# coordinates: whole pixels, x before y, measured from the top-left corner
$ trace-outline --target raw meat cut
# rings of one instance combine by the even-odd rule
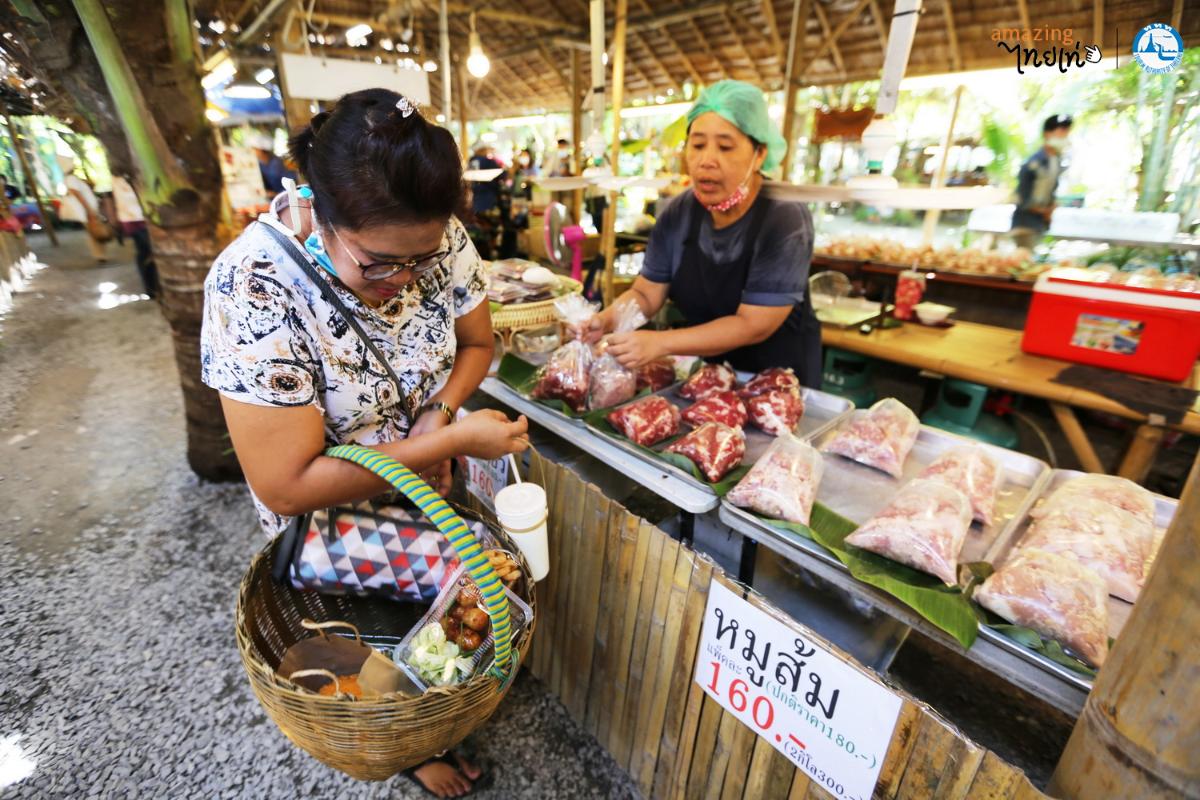
[[[746,407],[733,391],[715,391],[707,394],[702,399],[683,411],[682,416],[683,420],[694,427],[698,427],[707,422],[719,422],[731,427],[740,428],[745,424],[747,417]]]
[[[656,392],[670,385],[676,381],[673,360],[668,357],[654,361],[644,365],[637,370],[637,391],[649,388],[651,392]]]
[[[938,577],[949,586],[957,584],[957,559],[971,523],[971,511],[969,501],[961,491],[938,481],[916,479],[905,485],[884,509],[845,539],[846,543],[878,554]]]
[[[605,353],[595,360],[591,368],[589,378],[589,408],[600,409],[614,406],[632,399],[637,392],[637,377],[635,372],[624,367],[611,354]]]
[[[530,395],[537,399],[558,399],[563,401],[573,410],[577,412],[584,410],[588,395],[590,370],[593,360],[591,348],[580,340],[573,340],[560,347],[552,353],[549,359],[538,371],[536,384]]]
[[[686,399],[697,400],[709,393],[715,391],[728,391],[734,389],[736,382],[736,375],[732,369],[724,365],[706,364],[694,373],[680,388],[679,392],[680,396]]]
[[[998,491],[1002,482],[1002,472],[995,459],[980,445],[966,444],[944,452],[925,468],[919,477],[941,481],[962,491],[970,501],[974,518],[985,525],[990,525],[993,518]]]
[[[1050,513],[1061,503],[1069,507],[1076,499],[1089,497],[1101,500],[1131,513],[1146,525],[1153,526],[1155,522],[1155,501],[1152,493],[1130,480],[1116,476],[1090,474],[1073,479],[1059,487],[1041,507],[1030,512],[1035,518]]]
[[[804,402],[799,389],[795,387],[784,389],[773,389],[752,397],[746,401],[749,420],[766,433],[777,436],[793,432],[804,412]]]
[[[812,508],[823,472],[823,462],[819,453],[808,443],[789,434],[778,437],[748,473],[727,496],[730,503],[772,518],[808,525]]]
[[[782,390],[795,389],[798,393],[801,388],[800,382],[791,368],[771,368],[759,373],[743,386],[738,393],[745,400],[772,390]]]
[[[1052,507],[1048,513],[1042,513],[1021,541],[1020,548],[1033,548],[1069,556],[1098,575],[1105,583],[1108,593],[1130,602],[1135,602],[1145,577],[1145,565],[1153,545],[1154,529],[1130,512],[1097,498],[1076,495],[1066,500],[1056,500],[1057,491],[1045,505]]]
[[[680,414],[678,408],[661,396],[652,395],[614,410],[606,416],[607,421],[625,436],[636,443],[647,447],[676,434],[680,426]]]
[[[1043,636],[1057,640],[1097,667],[1104,663],[1108,650],[1108,617],[1104,584],[1100,577],[1070,557],[1034,548],[1022,549],[984,582],[972,595],[977,603],[1012,623],[1033,629]]]
[[[678,453],[693,461],[709,482],[716,483],[741,462],[745,451],[745,439],[741,430],[715,422],[708,422],[666,447],[666,452]]]
[[[902,475],[904,463],[916,440],[921,425],[915,414],[895,398],[885,398],[874,404],[870,409],[853,412],[852,416],[824,446],[821,451],[839,454],[880,470],[898,478]]]

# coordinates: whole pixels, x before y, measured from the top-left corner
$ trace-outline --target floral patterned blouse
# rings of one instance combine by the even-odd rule
[[[399,398],[392,381],[373,355],[287,251],[261,225],[271,225],[290,237],[287,227],[271,212],[252,224],[218,256],[207,276],[201,342],[201,375],[204,383],[230,399],[256,405],[286,407],[313,405],[323,413],[327,444],[372,444],[405,438],[412,423],[411,414],[446,384],[456,355],[455,319],[473,310],[486,298],[486,279],[482,262],[462,223],[452,217],[447,232],[451,254],[440,267],[424,274],[382,305],[372,309],[325,273],[307,253],[303,252],[320,276],[328,281],[397,374],[405,395]],[[271,536],[285,529],[291,520],[273,513],[254,496],[264,531]]]

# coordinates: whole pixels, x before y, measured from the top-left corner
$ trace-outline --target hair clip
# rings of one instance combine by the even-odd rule
[[[395,107],[400,110],[403,118],[407,118],[413,114],[416,110],[416,106],[404,95],[400,95]]]

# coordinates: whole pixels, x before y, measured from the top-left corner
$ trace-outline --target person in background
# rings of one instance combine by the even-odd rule
[[[20,195],[20,191],[18,187],[10,183],[7,175],[0,173],[0,184],[3,188],[3,198],[9,201],[16,200]]]
[[[112,192],[116,219],[123,235],[132,239],[135,249],[137,267],[143,286],[144,291],[152,300],[158,297],[158,279],[156,266],[153,260],[150,238],[140,201],[128,175],[114,175]]]
[[[255,150],[259,163],[259,167],[267,194],[273,197],[284,190],[282,179],[286,177],[294,180],[296,176],[294,172],[288,169],[281,158],[274,151],[274,144],[270,136],[260,132],[255,132],[249,136],[247,144]]]
[[[1043,146],[1022,164],[1019,175],[1010,235],[1018,246],[1032,249],[1050,227],[1050,220],[1055,207],[1055,196],[1059,180],[1063,171],[1063,158],[1072,124],[1072,117],[1064,115],[1054,115],[1045,120],[1043,126]]]
[[[59,156],[59,162],[64,175],[63,183],[66,189],[59,212],[59,219],[82,224],[87,235],[90,253],[98,264],[107,264],[108,260],[105,241],[96,238],[90,223],[100,222],[100,208],[98,199],[91,185],[75,172],[76,165],[73,157]]]
[[[498,207],[499,203],[500,180],[499,176],[489,182],[472,182],[473,202],[473,212],[477,215],[487,212]],[[493,148],[482,145],[477,148],[468,163],[468,169],[474,170],[493,169],[503,169],[503,165],[496,159]]]
[[[539,172],[529,149],[524,149],[516,157],[512,170],[513,196],[531,199],[532,193],[532,183],[527,179],[537,176]]]
[[[544,170],[549,177],[563,177],[571,175],[571,145],[567,139],[561,138],[557,140],[557,149],[547,155],[544,165]]]

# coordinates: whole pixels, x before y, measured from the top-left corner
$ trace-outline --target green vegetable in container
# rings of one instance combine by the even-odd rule
[[[444,686],[456,683],[469,675],[472,669],[471,660],[460,656],[460,649],[458,645],[448,640],[442,626],[437,623],[428,623],[412,640],[409,654],[406,659],[407,663],[415,669],[423,680],[432,685]]]

